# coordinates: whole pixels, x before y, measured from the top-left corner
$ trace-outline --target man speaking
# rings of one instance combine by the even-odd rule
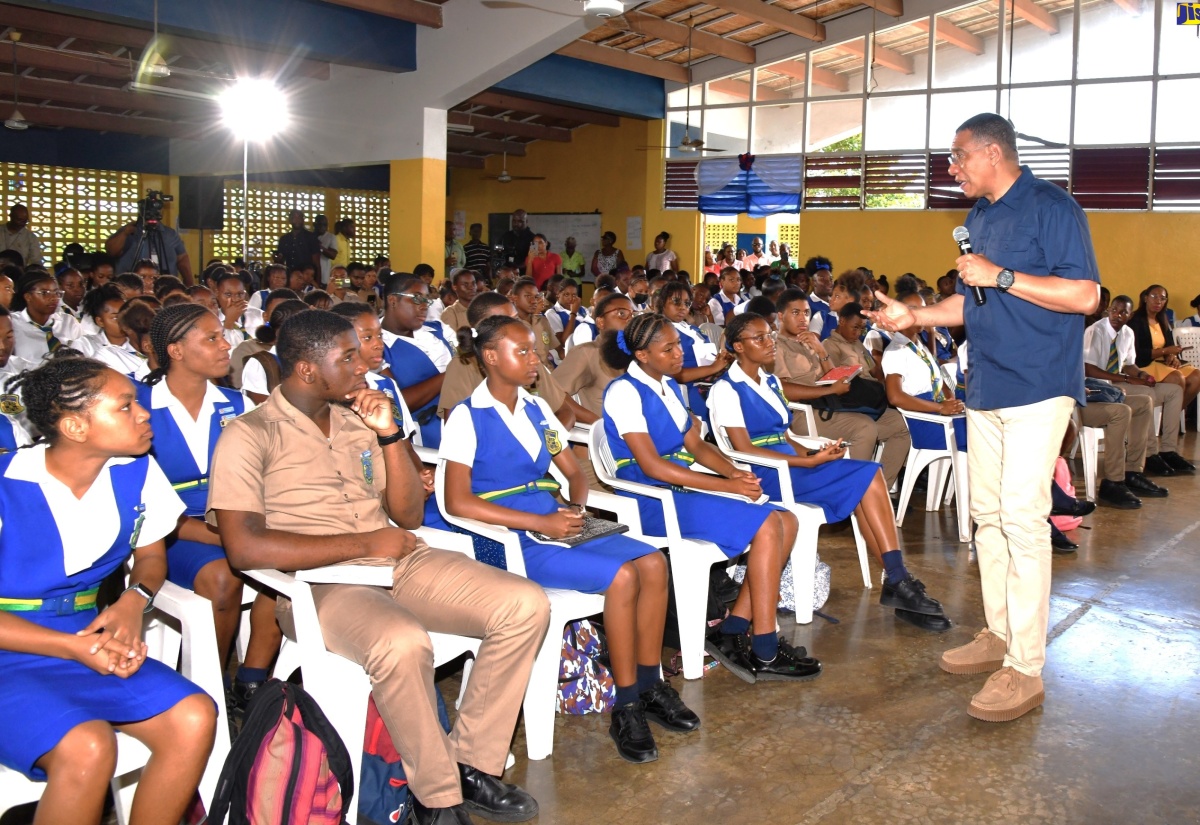
[[[1040,180],[1019,164],[1014,127],[997,114],[983,113],[961,124],[953,140],[949,170],[967,196],[979,199],[965,220],[972,250],[957,258],[957,294],[929,307],[913,309],[877,293],[884,306],[869,316],[886,329],[964,325],[970,345],[967,387],[968,461],[972,517],[977,524],[976,545],[987,626],[969,644],[944,652],[940,665],[944,671],[961,675],[993,672],[971,702],[967,713],[984,721],[1010,721],[1041,705],[1051,577],[1050,486],[1054,462],[1074,404],[1085,403],[1083,357],[1084,315],[1094,311],[1099,302],[1099,278],[1086,217],[1072,197],[1054,184]]]

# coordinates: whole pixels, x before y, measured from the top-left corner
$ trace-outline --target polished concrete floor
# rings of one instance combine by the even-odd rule
[[[652,765],[636,766],[619,761],[607,733],[609,716],[558,717],[553,756],[541,762],[527,760],[521,731],[513,748],[518,761],[505,777],[526,786],[541,802],[540,823],[968,823],[1200,823],[1200,593],[1196,566],[1200,538],[1200,477],[1164,479],[1170,498],[1146,501],[1138,513],[1099,508],[1074,535],[1081,548],[1072,556],[1055,556],[1045,706],[1012,723],[990,724],[970,719],[964,710],[987,676],[951,676],[936,666],[942,649],[967,642],[983,624],[977,564],[969,547],[958,543],[953,515],[911,510],[902,531],[908,563],[957,624],[947,635],[929,635],[900,622],[877,604],[878,590],[864,591],[848,529],[821,537],[820,554],[833,567],[833,592],[824,610],[841,621],[800,626],[781,616],[782,631],[821,659],[826,670],[814,683],[747,685],[720,667],[695,682],[674,681],[684,698],[702,717],[702,729],[690,735],[655,731],[662,757]],[[1197,435],[1189,432],[1181,453],[1196,456]]]

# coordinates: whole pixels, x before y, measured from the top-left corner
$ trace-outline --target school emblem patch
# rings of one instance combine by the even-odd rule
[[[17,394],[4,394],[0,396],[0,413],[11,416],[20,414],[24,412],[25,408],[21,403]]]
[[[556,456],[562,451],[562,446],[559,435],[556,430],[546,429],[544,432],[544,438],[547,449],[551,456]]]

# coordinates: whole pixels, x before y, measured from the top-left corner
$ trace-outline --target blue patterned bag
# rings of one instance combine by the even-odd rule
[[[586,619],[570,623],[564,632],[557,701],[557,712],[578,715],[611,711],[615,703],[615,682],[608,664],[607,649],[602,630],[598,625]]]

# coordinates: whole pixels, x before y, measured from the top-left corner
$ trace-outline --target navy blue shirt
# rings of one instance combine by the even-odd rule
[[[1084,315],[1053,311],[993,288],[985,290],[986,304],[978,308],[965,285],[959,279],[956,290],[964,296],[964,324],[970,345],[966,405],[973,409],[986,410],[1022,406],[1065,395],[1085,404],[1083,354]],[[1074,198],[1054,184],[1035,178],[1027,166],[1022,166],[1020,176],[995,204],[980,198],[965,220],[974,252],[1005,268],[1035,276],[1053,275],[1064,279],[1100,281],[1086,217]]]

